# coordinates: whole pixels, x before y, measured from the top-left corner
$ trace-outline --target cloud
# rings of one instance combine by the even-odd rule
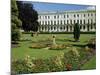
[[[96,10],[96,7],[94,6],[91,6],[87,7],[87,10]]]

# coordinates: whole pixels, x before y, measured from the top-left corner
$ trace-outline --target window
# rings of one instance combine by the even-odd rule
[[[61,19],[61,23],[62,25],[62,21]]]
[[[50,19],[50,16],[48,16],[48,19]]]
[[[91,24],[91,29],[93,29],[93,26]]]
[[[85,21],[84,19],[84,23],[85,25]]]
[[[79,23],[79,20],[77,20],[77,23]]]
[[[84,18],[86,16],[84,13]]]
[[[47,21],[45,21],[45,25],[47,25]]]
[[[79,17],[79,14],[77,14],[77,17]]]
[[[80,24],[82,24],[82,20],[80,20]]]
[[[51,25],[53,25],[53,22],[51,20]]]
[[[72,31],[72,26],[70,26],[70,30]]]
[[[67,24],[69,24],[69,20],[67,20]]]
[[[68,30],[68,25],[67,27],[67,32]]]
[[[54,19],[56,19],[56,16],[54,16]]]
[[[42,27],[42,30],[44,30],[44,27]]]
[[[74,19],[74,25],[76,23]]]
[[[72,20],[70,20],[70,24],[72,24]]]
[[[56,17],[59,18],[59,15]]]
[[[53,27],[51,25],[51,30],[53,30]]]
[[[66,17],[64,14],[64,19]]]
[[[91,18],[91,24],[93,24],[93,20]]]
[[[65,31],[65,27],[64,25],[64,29]]]
[[[74,19],[76,17],[75,13],[74,15]]]
[[[88,25],[89,23],[89,18],[88,20]]]
[[[67,15],[67,18],[69,18],[69,15]]]
[[[89,17],[89,14],[88,15]]]
[[[62,30],[62,27],[59,28]]]
[[[95,15],[96,17],[96,14]]]
[[[82,26],[80,26],[80,29],[82,29]]]
[[[56,30],[56,27],[54,27],[54,30]]]
[[[59,21],[58,19],[58,23],[59,25]]]
[[[85,24],[83,27],[84,31],[85,29]]]
[[[47,16],[45,16],[45,19],[47,19]]]
[[[96,24],[94,22],[94,27],[96,30]]]
[[[91,16],[93,16],[93,14],[91,12]]]
[[[66,24],[65,21],[64,19],[64,24]]]
[[[54,21],[54,25],[56,25],[56,21]]]

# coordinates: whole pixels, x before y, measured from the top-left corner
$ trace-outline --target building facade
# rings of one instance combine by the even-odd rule
[[[71,11],[57,12],[41,12],[37,14],[39,14],[38,17],[38,21],[40,25],[39,30],[41,32],[73,32],[73,30],[75,23],[78,23],[80,26],[80,31],[84,32],[88,32],[92,31],[90,32],[94,31],[92,32],[96,31],[96,11],[94,10],[81,10],[77,11]]]

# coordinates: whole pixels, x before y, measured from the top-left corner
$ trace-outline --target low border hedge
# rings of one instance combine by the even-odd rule
[[[39,34],[73,34],[73,32],[39,32]],[[80,34],[96,34],[96,32],[80,32]],[[24,34],[31,34],[33,32],[21,32]]]

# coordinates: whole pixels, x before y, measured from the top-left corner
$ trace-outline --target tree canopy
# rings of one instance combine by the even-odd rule
[[[22,24],[21,20],[18,18],[18,10],[16,2],[16,0],[11,0],[11,40],[14,41],[18,41],[20,38],[20,28]]]
[[[38,20],[38,15],[37,11],[36,11],[31,3],[25,3],[21,1],[17,1],[17,3],[19,11],[19,18],[21,19],[22,23],[22,29],[24,29],[26,31],[35,31],[35,33],[38,29],[39,24],[37,20]]]

